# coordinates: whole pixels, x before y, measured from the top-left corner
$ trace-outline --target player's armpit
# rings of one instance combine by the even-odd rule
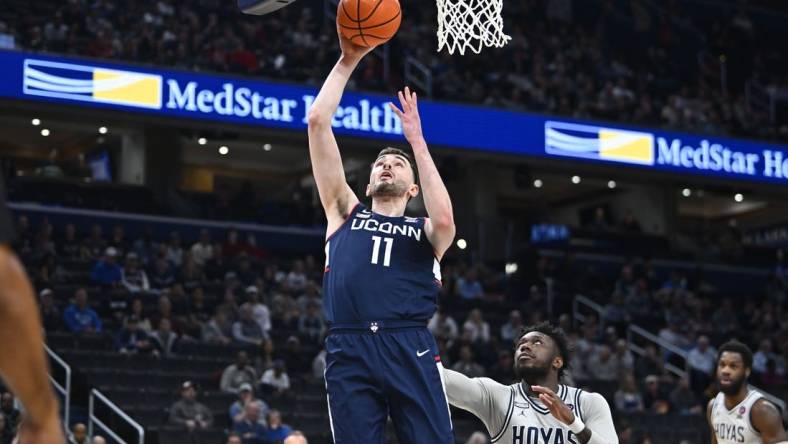
[[[717,441],[715,433],[711,421],[712,407],[714,402],[714,398],[713,398],[707,403],[706,416],[707,422],[710,428],[711,444],[717,444]]]
[[[751,413],[751,421],[753,425],[760,433],[763,439],[764,444],[776,444],[788,440],[788,435],[783,427],[782,420],[779,410],[770,402],[765,399],[761,399],[753,405]]]

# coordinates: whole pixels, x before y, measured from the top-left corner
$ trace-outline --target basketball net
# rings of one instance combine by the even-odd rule
[[[503,32],[502,4],[503,0],[437,0],[438,12],[438,52],[446,47],[451,55],[457,50],[463,56],[467,48],[479,54],[483,47],[502,47],[512,38]]]

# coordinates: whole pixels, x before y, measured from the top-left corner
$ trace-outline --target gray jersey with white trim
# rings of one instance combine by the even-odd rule
[[[489,378],[468,378],[460,373],[449,370],[444,370],[447,394],[450,404],[473,413],[484,423],[494,443],[511,444],[580,444],[577,438],[566,425],[558,421],[537,398],[528,397],[520,384],[503,385]],[[580,389],[559,384],[557,395],[574,411],[592,432],[592,442],[617,444],[618,440],[609,406],[604,398],[600,394],[585,392]]]

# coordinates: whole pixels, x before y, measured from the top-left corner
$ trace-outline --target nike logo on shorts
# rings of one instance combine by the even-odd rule
[[[429,349],[426,350],[422,352],[418,352],[417,350],[417,356],[420,357],[424,356],[426,354],[431,350]]]

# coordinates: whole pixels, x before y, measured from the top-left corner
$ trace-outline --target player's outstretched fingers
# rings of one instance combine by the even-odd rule
[[[403,113],[394,103],[390,102],[389,101],[389,106],[396,115],[401,119],[403,118]]]

